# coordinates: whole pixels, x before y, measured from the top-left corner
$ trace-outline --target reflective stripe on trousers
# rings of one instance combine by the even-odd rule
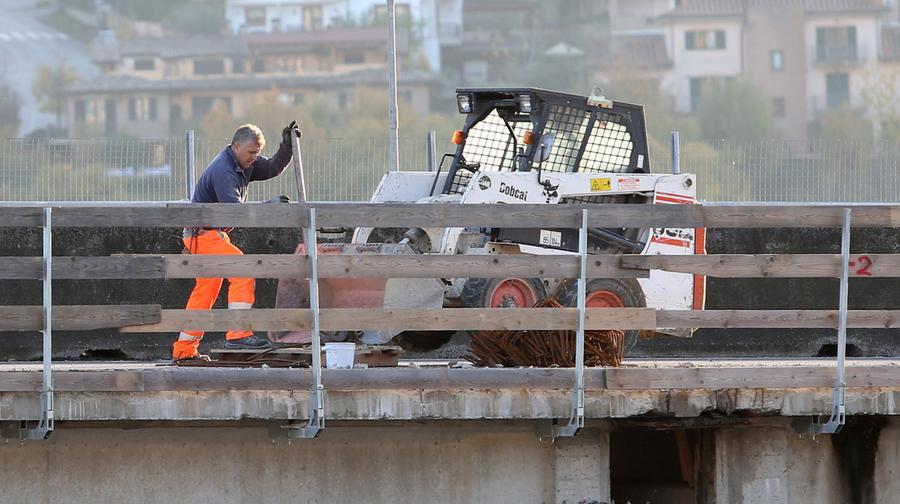
[[[197,235],[183,239],[184,245],[192,254],[225,255],[242,255],[241,250],[232,244],[227,233],[214,230],[203,230]],[[208,310],[212,308],[219,294],[223,280],[222,278],[198,278],[186,306],[187,310]],[[228,278],[228,309],[250,309],[255,301],[255,278]],[[196,356],[204,331],[182,331],[173,347],[173,358],[178,359]],[[226,339],[231,340],[252,336],[253,332],[233,330],[226,333]]]

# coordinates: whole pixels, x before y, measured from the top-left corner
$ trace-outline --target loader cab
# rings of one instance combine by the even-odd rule
[[[620,173],[650,173],[650,164],[643,110],[642,106],[608,100],[597,93],[593,96],[581,96],[533,88],[463,88],[456,91],[459,112],[466,115],[464,127],[453,135],[456,146],[442,194],[462,194],[474,174],[479,171],[525,171]],[[615,201],[598,195],[596,203]]]

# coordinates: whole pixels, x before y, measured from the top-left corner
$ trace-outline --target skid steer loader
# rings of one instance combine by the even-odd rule
[[[457,89],[458,111],[466,116],[463,128],[453,134],[455,153],[443,155],[438,172],[387,172],[370,199],[372,203],[515,204],[696,204],[696,179],[692,174],[651,174],[643,109],[637,105],[611,101],[597,94],[587,97],[531,88]],[[562,279],[534,278],[457,278],[453,279],[399,279],[355,281],[320,279],[321,307],[530,307],[554,291],[562,303],[575,306],[575,281],[556,289]],[[537,226],[531,229],[415,228],[357,228],[349,244],[320,245],[320,253],[519,254],[561,254],[578,253],[578,230],[550,229]],[[587,307],[649,307],[671,309],[703,309],[705,278],[698,276],[652,270],[648,279],[590,279],[587,285]],[[704,229],[622,228],[612,227],[589,230],[588,253],[669,254],[704,253]],[[279,284],[277,307],[308,307],[308,283],[299,279]],[[397,333],[372,331],[357,335],[363,343],[376,344],[388,342]],[[310,340],[307,332],[273,333],[275,340],[302,342]],[[626,332],[626,349],[637,341],[636,331]],[[663,330],[667,335],[690,336],[690,330]],[[344,340],[349,334],[324,334],[326,340]],[[297,253],[306,253],[302,244]]]

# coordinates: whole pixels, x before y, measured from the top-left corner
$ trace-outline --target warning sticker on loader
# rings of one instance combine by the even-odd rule
[[[562,233],[557,231],[553,231],[541,229],[540,232],[540,244],[546,246],[561,247],[561,241]]]
[[[640,178],[618,178],[617,182],[619,190],[625,191],[626,190],[640,190]]]
[[[591,187],[590,188],[591,192],[611,191],[611,178],[590,178]]]

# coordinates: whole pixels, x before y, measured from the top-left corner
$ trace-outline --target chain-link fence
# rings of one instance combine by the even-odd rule
[[[682,144],[681,150],[680,172],[697,174],[698,197],[704,202],[790,202],[813,203],[900,203],[900,180],[897,175],[900,164],[900,144],[883,142],[827,141],[790,142],[786,141],[752,141],[738,142],[722,140]],[[653,171],[659,173],[671,173],[672,161],[671,153],[653,156]]]
[[[698,195],[706,202],[869,202],[892,203],[900,201],[900,144],[839,141],[784,142],[780,141],[743,142],[717,141],[682,144],[680,171],[698,174]],[[184,201],[188,195],[187,143],[184,138],[152,139],[0,139],[0,201]],[[323,140],[303,140],[302,151],[308,195],[310,201],[366,201],[390,165],[387,139],[332,138]],[[259,201],[281,194],[297,197],[296,179],[290,166],[284,175],[268,181],[251,184],[250,200]],[[425,170],[427,165],[426,139],[400,139],[401,170]],[[195,174],[198,178],[207,163],[227,144],[227,140],[196,139],[194,143]],[[652,152],[654,173],[671,172],[670,152]],[[438,144],[437,158],[454,146]],[[272,155],[277,146],[267,146],[266,153]]]
[[[153,139],[0,139],[0,201],[46,201],[63,202],[92,201],[174,201],[187,199],[189,192],[187,161],[187,141],[183,138]],[[308,197],[312,201],[367,201],[384,173],[390,169],[390,155],[387,140],[371,138],[357,139],[332,138],[320,141],[304,141],[301,147]],[[250,201],[260,201],[282,194],[298,199],[297,180],[290,165],[280,177],[250,184]],[[401,170],[425,170],[427,161],[426,139],[400,139]],[[195,177],[199,177],[205,167],[226,145],[229,141],[196,138],[194,142]],[[277,145],[266,145],[265,154],[273,156]]]

